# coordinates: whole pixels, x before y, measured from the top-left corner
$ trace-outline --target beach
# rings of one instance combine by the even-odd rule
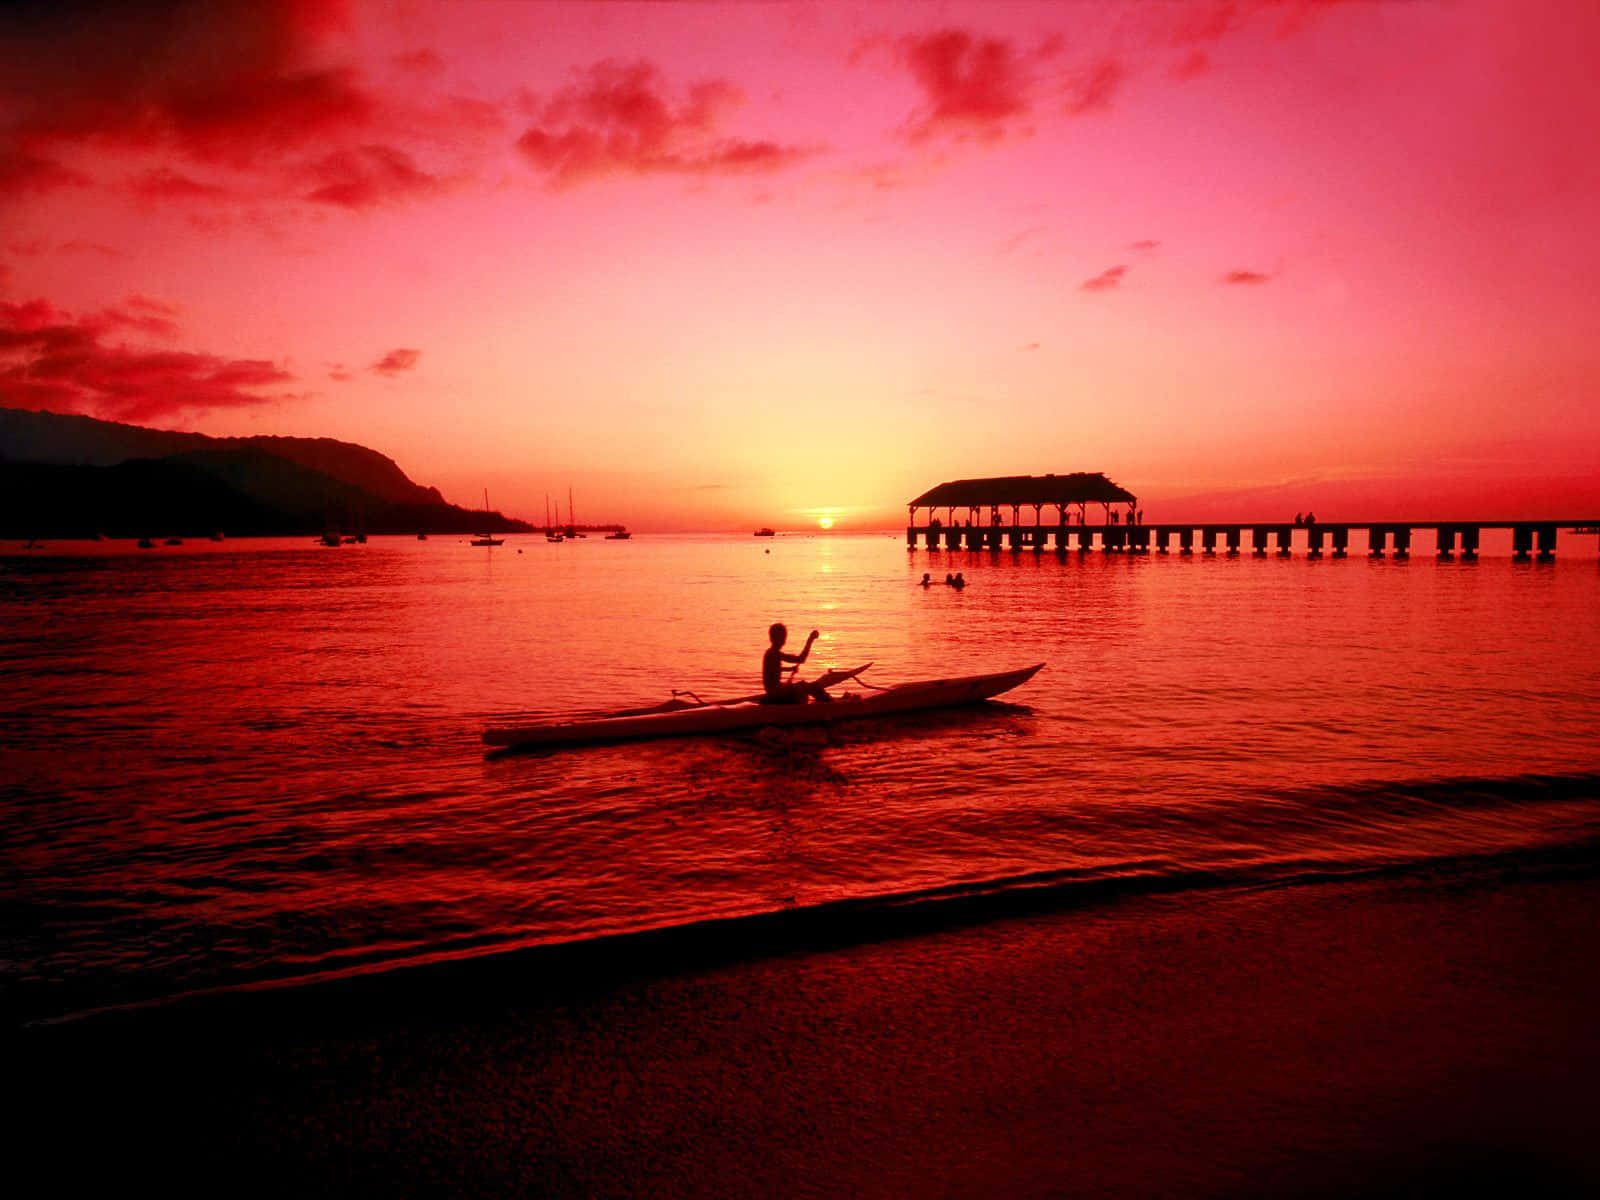
[[[22,1147],[49,1146],[49,1192],[137,1181],[174,1194],[676,1196],[1244,1195],[1455,1194],[1590,1195],[1600,1178],[1600,1112],[1591,1100],[1600,1057],[1600,973],[1594,961],[1600,893],[1591,865],[1567,859],[1511,872],[1433,871],[1330,885],[1186,892],[1051,908],[856,942],[845,927],[755,956],[699,945],[678,970],[658,956],[590,962],[554,977],[539,956],[469,970],[421,971],[283,991],[241,994],[21,1031]]]

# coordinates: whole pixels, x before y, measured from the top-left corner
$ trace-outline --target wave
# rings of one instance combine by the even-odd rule
[[[669,974],[796,951],[826,950],[1032,915],[1103,907],[1146,897],[1382,882],[1498,886],[1538,879],[1600,878],[1600,773],[1369,783],[1352,787],[1281,789],[1273,800],[1348,816],[1374,812],[1392,818],[1441,810],[1506,812],[1578,805],[1585,819],[1542,822],[1543,836],[1487,849],[1430,853],[1417,847],[1385,857],[1315,854],[1193,865],[1156,857],[1094,866],[1029,871],[804,904],[785,897],[772,907],[604,930],[558,940],[503,937],[458,929],[446,944],[359,948],[272,978],[262,977],[134,1001],[22,1016],[24,1022],[41,1024],[230,1003],[244,996],[271,993],[275,1004],[305,1003],[312,1012],[343,999],[362,1005],[414,992],[423,997],[556,980],[561,986],[641,975]]]

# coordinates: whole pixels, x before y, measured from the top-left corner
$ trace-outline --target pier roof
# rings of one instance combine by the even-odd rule
[[[992,505],[1060,505],[1091,502],[1107,504],[1136,502],[1135,496],[1100,473],[1076,472],[1058,475],[994,477],[951,481],[940,484],[907,503],[909,507],[980,507]]]

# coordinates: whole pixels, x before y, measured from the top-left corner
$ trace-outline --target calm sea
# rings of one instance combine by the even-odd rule
[[[1600,573],[1593,538],[1565,538],[1556,563],[1282,559],[907,552],[899,535],[656,537],[552,545],[527,537],[485,550],[450,537],[321,549],[302,540],[206,544],[142,551],[120,543],[6,547],[0,560],[0,847],[0,984],[11,1020],[61,1016],[210,989],[283,982],[847,900],[913,906],[972,891],[1234,887],[1472,862],[1503,871],[1534,857],[1593,856],[1600,843]],[[539,714],[658,701],[680,686],[709,697],[753,691],[769,622],[822,630],[814,666],[871,663],[877,683],[1048,664],[1005,704],[883,722],[492,758],[479,741],[484,726]],[[960,569],[966,590],[916,585]]]

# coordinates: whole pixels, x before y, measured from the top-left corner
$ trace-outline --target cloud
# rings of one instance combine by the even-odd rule
[[[423,48],[412,52],[394,56],[393,62],[401,70],[421,76],[433,76],[443,72],[445,65],[443,58],[431,49]]]
[[[995,38],[979,38],[963,30],[947,29],[927,35],[903,39],[900,45],[901,56],[924,95],[926,104],[910,121],[906,134],[915,142],[938,134],[973,135],[983,140],[997,140],[1005,135],[1012,121],[1029,113],[1029,79],[1025,63],[1006,41]]]
[[[1108,109],[1115,94],[1129,74],[1129,68],[1114,59],[1104,59],[1090,67],[1069,76],[1065,83],[1065,110],[1072,115],[1083,115]]]
[[[1232,285],[1253,285],[1267,282],[1271,277],[1266,274],[1250,270],[1237,269],[1227,272],[1222,278],[1222,282]]]
[[[354,209],[361,209],[439,191],[443,185],[438,178],[419,169],[409,155],[393,147],[373,144],[336,151],[309,165],[307,170],[318,186],[305,195],[307,200]]]
[[[315,62],[313,50],[328,29],[339,22],[342,5],[315,0],[213,0],[204,4],[167,0],[130,5],[104,0],[78,0],[61,4],[29,6],[21,18],[8,20],[0,39],[0,188],[12,191],[57,186],[82,179],[59,159],[70,148],[103,146],[176,151],[202,162],[250,168],[370,121],[378,104],[352,69]]]
[[[1130,243],[1128,248],[1137,251],[1145,253],[1152,252],[1159,247],[1160,243],[1158,240],[1146,239],[1142,239]]]
[[[369,367],[370,371],[390,376],[413,369],[420,357],[420,350],[405,348],[397,348],[389,352]]]
[[[131,188],[135,194],[148,200],[163,201],[221,200],[228,196],[228,189],[212,184],[201,182],[165,167],[145,172],[131,180]]]
[[[603,175],[666,173],[697,175],[773,172],[788,167],[812,152],[768,140],[745,140],[717,136],[717,128],[724,114],[741,100],[740,93],[727,81],[715,80],[693,84],[681,98],[670,97],[657,69],[644,61],[624,65],[609,60],[590,67],[579,82],[542,103],[533,102],[534,122],[516,141],[516,147],[535,168],[546,173],[556,186],[571,186]]]
[[[1117,265],[1102,272],[1098,275],[1084,281],[1080,286],[1082,290],[1094,292],[1109,290],[1119,286],[1128,268],[1124,265]]]
[[[210,354],[105,344],[105,338],[114,331],[127,329],[165,335],[176,333],[171,307],[148,297],[133,297],[122,307],[76,319],[42,299],[19,303],[0,302],[0,402],[12,405],[91,414],[116,420],[146,420],[179,412],[255,406],[272,401],[255,390],[287,382],[294,377],[278,365],[263,360],[225,359]]]
[[[1168,72],[1171,77],[1178,80],[1197,78],[1210,72],[1211,68],[1210,56],[1204,50],[1194,49],[1185,57],[1173,65]]]
[[[1024,352],[1040,350],[1040,343],[1035,341],[1018,346],[1018,350]]]
[[[12,138],[12,147],[6,147],[6,130],[0,124],[0,196],[43,192],[69,186],[87,186],[90,182],[87,176],[21,146],[20,139]],[[5,99],[0,92],[0,103]]]

